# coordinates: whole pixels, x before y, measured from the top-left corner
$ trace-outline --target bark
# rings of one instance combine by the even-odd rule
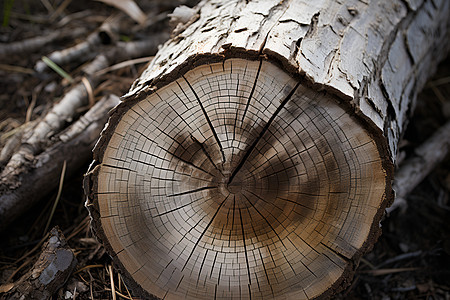
[[[385,209],[393,200],[391,184],[398,143],[419,90],[448,52],[450,1],[347,1],[343,4],[325,0],[312,2],[300,1],[203,1],[185,26],[178,26],[173,38],[166,43],[112,114],[94,152],[94,162],[84,182],[94,230],[135,291],[145,297],[205,299],[218,298],[253,298],[307,299],[329,296],[347,285],[362,254],[369,250],[380,233],[379,223]]]
[[[43,300],[50,299],[65,283],[75,268],[77,261],[73,252],[68,245],[62,232],[56,227],[50,231],[50,236],[47,242],[43,245],[41,254],[31,269],[16,282],[11,287],[7,292],[0,297],[2,299],[34,299]]]

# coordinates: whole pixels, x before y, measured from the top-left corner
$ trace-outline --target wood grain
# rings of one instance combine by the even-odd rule
[[[98,159],[100,163],[95,167],[91,211],[99,216],[96,230],[125,270],[147,294],[166,299],[228,299],[232,298],[263,299],[309,299],[320,295],[329,289],[353,267],[353,260],[370,237],[373,221],[385,196],[386,175],[377,145],[360,123],[337,104],[334,97],[322,92],[316,92],[268,61],[233,58],[219,63],[209,63],[197,67],[133,105],[122,115]]]
[[[340,1],[265,0],[261,1],[204,0],[191,10],[192,16],[186,24],[180,24],[114,111],[94,151],[94,162],[85,182],[94,230],[135,292],[145,297],[203,299],[253,298],[300,299],[325,298],[348,284],[361,255],[370,249],[381,231],[379,223],[386,207],[394,200],[391,185],[398,144],[419,91],[449,50],[449,20],[450,2],[444,0]]]

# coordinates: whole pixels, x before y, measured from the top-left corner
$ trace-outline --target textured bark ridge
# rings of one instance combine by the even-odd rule
[[[346,285],[361,255],[371,247],[379,233],[379,222],[386,206],[392,201],[391,183],[396,146],[417,89],[429,75],[448,46],[442,38],[447,37],[449,1],[430,1],[425,3],[388,1],[375,3],[318,1],[313,4],[299,1],[230,2],[212,1],[201,3],[183,31],[169,40],[120,105],[114,110],[94,152],[94,161],[84,183],[94,230],[134,290],[146,297],[205,299],[251,298],[308,299],[327,296]],[[416,25],[418,33],[409,34]]]
[[[57,226],[50,231],[49,238],[42,248],[42,251],[38,259],[34,264],[32,268],[17,281],[11,285],[11,289],[6,292],[2,295],[1,299],[9,300],[18,299],[29,299],[44,300],[49,299],[64,285],[77,264],[77,260],[74,253],[67,244],[64,236]]]

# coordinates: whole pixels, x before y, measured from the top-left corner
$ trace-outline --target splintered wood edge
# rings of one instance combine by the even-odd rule
[[[101,225],[97,198],[93,191],[97,189],[98,184],[97,177],[106,147],[122,116],[134,105],[152,94],[160,88],[178,79],[191,70],[202,65],[223,62],[231,58],[241,58],[249,60],[264,60],[276,65],[287,72],[298,81],[314,90],[322,88],[307,80],[304,75],[295,73],[295,68],[287,61],[276,55],[262,54],[232,48],[220,55],[206,54],[193,56],[169,74],[154,79],[148,83],[149,88],[134,97],[128,97],[114,109],[110,113],[110,118],[94,150],[94,161],[85,177],[84,186],[87,197],[86,204],[91,216],[92,229],[99,240],[104,244],[114,263],[123,274],[126,281],[132,290],[151,299],[159,299],[145,290],[133,280],[131,275],[122,264],[109,242]],[[368,237],[359,250],[347,261],[347,265],[341,276],[317,298],[327,298],[347,287],[350,283],[361,256],[371,249],[381,233],[380,222],[385,210],[393,201],[393,194],[391,184],[393,176],[393,168],[386,139],[369,118],[365,116],[346,99],[341,99],[342,95],[336,93],[332,97],[338,104],[342,108],[375,140],[386,177],[384,195],[369,231]],[[322,91],[322,93],[332,95],[335,91]]]

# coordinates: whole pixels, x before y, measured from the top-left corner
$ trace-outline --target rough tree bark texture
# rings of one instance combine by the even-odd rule
[[[59,228],[55,227],[50,232],[49,238],[42,248],[42,251],[38,259],[30,270],[25,274],[16,282],[12,284],[10,289],[2,297],[2,299],[30,299],[43,300],[50,299],[65,283],[75,268],[77,261],[75,255],[68,245],[66,240]]]
[[[370,249],[380,232],[379,222],[386,207],[393,199],[391,184],[398,142],[413,106],[418,91],[447,52],[450,2],[446,1],[325,1],[214,1],[202,2],[186,26],[167,42],[118,107],[114,110],[94,152],[94,161],[85,183],[94,229],[135,291],[147,297],[204,299],[221,298],[249,298],[306,299],[329,296],[346,285],[362,254]]]

